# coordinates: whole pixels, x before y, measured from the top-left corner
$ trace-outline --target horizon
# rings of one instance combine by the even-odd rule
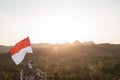
[[[42,44],[47,44],[54,45],[58,44],[63,45],[67,43],[71,45],[73,45],[75,41],[79,41],[81,45],[82,44],[87,44],[92,42],[92,43],[97,45],[98,44],[110,44],[119,45],[120,43],[112,43],[104,42],[96,43],[93,41],[85,41],[81,42],[78,40],[76,40],[72,42],[60,42],[62,43],[58,42],[53,43],[47,42],[43,42],[31,43],[31,45]],[[15,46],[16,44],[16,43],[20,42],[19,41],[14,44],[12,45],[4,45],[0,44],[0,46]]]
[[[119,6],[120,1],[118,0],[70,0],[72,1],[66,0],[60,0],[62,1],[56,0],[57,1],[51,0],[44,0],[46,1],[40,0],[33,0],[35,1],[29,0],[26,1],[22,0],[19,1],[15,0],[10,1],[8,0],[0,0],[0,22],[1,20],[0,29],[0,45],[14,45],[21,40],[29,36],[30,38],[31,43],[62,43],[67,42],[71,43],[75,41],[75,40],[79,40],[81,42],[94,41],[92,42],[99,43],[103,43],[120,44],[120,36],[119,38],[120,32],[120,4]]]

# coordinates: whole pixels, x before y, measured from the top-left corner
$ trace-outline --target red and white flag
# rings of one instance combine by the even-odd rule
[[[17,43],[16,44],[15,46],[10,49],[11,56],[13,60],[16,64],[17,66],[21,61],[22,63],[22,61],[24,58],[27,52],[28,53],[33,53],[32,50],[31,44],[29,38],[29,37],[26,38]]]

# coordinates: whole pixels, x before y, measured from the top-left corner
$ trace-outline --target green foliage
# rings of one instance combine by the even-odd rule
[[[33,63],[33,69],[34,69],[33,73],[35,73],[35,69],[38,67],[44,72],[46,72],[48,80],[119,80],[120,76],[120,45],[106,44],[99,44],[83,45],[79,43],[79,45],[73,45],[75,46],[70,45],[66,47],[65,45],[59,45],[47,48],[34,48],[33,51],[35,53],[31,54],[27,54],[24,60],[21,64],[17,66],[12,60],[9,53],[1,53],[0,56],[0,80],[19,80],[19,72],[23,67],[25,75],[27,75],[28,71],[26,62],[27,64],[28,59],[32,59]]]

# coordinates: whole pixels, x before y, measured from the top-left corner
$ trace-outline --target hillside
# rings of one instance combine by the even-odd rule
[[[0,53],[2,53],[9,52],[10,46],[8,46],[0,45]]]
[[[38,47],[33,48],[33,54],[27,54],[24,60],[20,65],[16,66],[14,62],[12,60],[9,53],[1,53],[0,56],[0,79],[5,80],[12,79],[17,80],[19,77],[19,72],[21,68],[23,68],[25,72],[25,75],[27,75],[27,68],[26,64],[29,58],[30,59],[33,61],[34,72],[36,68],[39,67],[42,71],[47,73],[47,76],[48,80],[118,80],[120,77],[120,45],[112,44],[93,44],[85,45],[80,43],[80,45],[68,45],[60,44],[54,45],[50,47],[46,48],[36,48]]]
[[[35,48],[47,48],[52,46],[52,44],[46,43],[39,43],[35,44],[32,44],[32,47]]]

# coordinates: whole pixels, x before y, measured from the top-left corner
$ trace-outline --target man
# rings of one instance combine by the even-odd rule
[[[46,73],[42,72],[38,67],[36,70],[36,79],[41,80],[46,80]]]
[[[32,61],[30,59],[28,63],[29,75],[32,74]]]
[[[20,80],[24,80],[23,68],[22,70],[21,68],[20,75]]]

